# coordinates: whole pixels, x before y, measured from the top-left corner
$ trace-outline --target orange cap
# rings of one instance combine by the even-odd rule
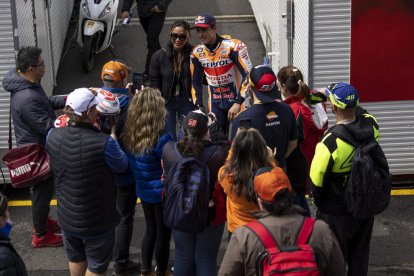
[[[285,189],[292,190],[289,180],[287,176],[281,168],[277,167],[265,167],[258,170],[255,175],[253,180],[254,190],[259,198],[263,200],[271,202],[274,201],[274,197],[280,190]]]
[[[129,69],[126,65],[120,62],[114,61],[109,61],[103,66],[101,74],[101,78],[103,81],[116,82],[122,81],[124,78],[128,77],[128,73]],[[106,76],[110,76],[110,78],[104,77]]]

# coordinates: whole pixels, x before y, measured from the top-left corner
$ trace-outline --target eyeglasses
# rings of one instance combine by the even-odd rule
[[[181,41],[185,41],[187,39],[187,35],[173,33],[171,34],[171,38],[174,42],[177,39]]]

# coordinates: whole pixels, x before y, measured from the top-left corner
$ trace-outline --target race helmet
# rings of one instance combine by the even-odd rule
[[[89,89],[97,93],[96,96],[102,101],[96,105],[96,109],[98,113],[97,119],[97,123],[101,132],[109,134],[111,132],[111,128],[117,124],[119,118],[120,110],[120,106],[118,98],[111,92],[100,88],[91,88]]]

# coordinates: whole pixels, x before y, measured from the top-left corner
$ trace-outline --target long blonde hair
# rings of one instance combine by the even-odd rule
[[[125,148],[129,151],[135,154],[144,154],[153,148],[155,144],[158,140],[161,132],[165,126],[165,115],[166,117],[165,101],[161,95],[161,92],[157,89],[146,87],[135,94],[132,99],[129,105],[121,139]]]

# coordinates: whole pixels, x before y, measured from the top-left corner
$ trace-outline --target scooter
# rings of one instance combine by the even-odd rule
[[[82,49],[82,62],[84,70],[88,72],[92,70],[94,63],[96,54],[112,47],[111,42],[117,20],[117,15],[119,0],[81,0],[80,7],[77,42]]]

